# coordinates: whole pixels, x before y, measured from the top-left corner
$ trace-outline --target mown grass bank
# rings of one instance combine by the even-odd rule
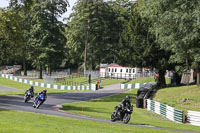
[[[155,82],[155,79],[152,77],[146,77],[142,78],[137,78],[130,81],[125,84],[139,83],[144,83],[151,82]],[[171,80],[170,78],[165,78],[166,80],[166,84],[170,84]]]
[[[67,79],[66,77],[66,81],[64,81],[56,84],[61,85],[68,85],[65,83],[69,82],[71,86],[72,81],[73,82],[75,86],[75,82],[77,85],[88,85],[88,78],[84,77],[79,77],[81,78],[77,78]],[[127,80],[121,79],[115,79],[105,78],[101,78],[101,87],[104,87],[109,85],[116,84],[124,82],[128,81]],[[42,84],[43,80],[41,79],[32,79],[30,80],[37,82],[41,82]],[[96,84],[96,80],[91,83]],[[81,83],[85,82],[84,83],[84,84]]]
[[[169,105],[182,110],[187,111],[187,110],[200,111],[200,89],[195,85],[189,85],[191,86],[187,86],[171,87],[158,90],[154,99],[156,101],[158,101]],[[185,98],[185,102],[184,100]]]
[[[31,85],[23,83],[18,82],[4,78],[0,77],[0,85],[3,86],[14,88],[21,90],[19,91],[4,91],[0,90],[0,95],[13,95],[24,94],[25,91],[29,88],[30,88]],[[51,89],[47,88],[49,89],[46,88],[47,89],[47,93],[57,93],[70,92],[74,92],[76,91],[61,90]],[[34,89],[35,87],[35,93],[37,93],[43,90],[44,88],[45,87],[39,87],[35,86]]]
[[[136,95],[137,91],[136,89],[132,89],[131,91],[124,93],[100,99],[93,100],[91,101],[76,103],[69,104],[65,104],[63,110],[74,113],[88,116],[95,117],[103,119],[109,120],[110,118],[111,113],[114,111],[114,107],[120,103],[123,98],[127,95],[131,96],[131,102],[135,107],[136,101]],[[161,116],[149,111],[142,109],[134,108],[134,110],[132,116],[132,117],[129,123],[138,124],[150,125],[163,128],[175,129],[179,130],[192,131],[200,131],[200,127],[193,126],[184,124],[179,124],[171,121]]]
[[[132,126],[126,125],[122,125],[109,123],[97,122],[87,120],[77,119],[72,118],[55,116],[39,114],[26,112],[8,110],[0,109],[0,117],[1,115],[0,124],[0,132],[3,133],[125,133],[155,133],[167,133],[170,131],[165,131],[146,128]]]

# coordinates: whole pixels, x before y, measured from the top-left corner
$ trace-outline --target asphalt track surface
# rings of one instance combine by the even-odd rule
[[[0,91],[22,91],[20,89],[16,89],[3,86],[0,86]]]
[[[59,105],[69,103],[77,102],[86,101],[94,99],[101,98],[117,94],[122,93],[129,90],[123,90],[119,89],[119,84],[117,84],[115,85],[108,86],[103,89],[96,91],[88,91],[69,93],[68,93],[47,94],[47,99],[43,105],[41,105],[39,109],[36,109],[32,107],[33,104],[33,100],[31,100],[27,103],[24,103],[24,100],[22,95],[16,96],[0,96],[0,108],[2,108],[12,110],[26,111],[29,112],[44,114],[69,117],[80,119],[90,120],[95,121],[109,123],[114,123],[108,120],[105,120],[92,117],[84,116],[67,112],[60,110]],[[189,131],[185,131],[170,129],[160,128],[148,125],[142,125],[129,123],[128,125],[139,127],[142,127],[155,129],[168,131],[172,131],[186,133],[198,133],[196,132]],[[3,90],[8,89],[14,91],[14,90],[15,89],[6,87],[0,86],[0,90]],[[115,122],[115,124],[124,124],[121,122]]]

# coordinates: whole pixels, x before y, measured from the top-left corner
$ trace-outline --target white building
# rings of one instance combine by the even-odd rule
[[[112,78],[127,79],[132,79],[136,78],[136,75],[137,73],[142,71],[141,68],[138,68],[134,67],[136,68],[127,67],[123,67],[117,64],[113,63],[111,64],[101,64],[100,67],[100,77],[104,78],[108,77]]]

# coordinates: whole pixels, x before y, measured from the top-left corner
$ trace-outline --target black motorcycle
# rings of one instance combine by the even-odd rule
[[[111,120],[112,122],[117,121],[117,120],[122,121],[126,124],[128,123],[131,117],[131,115],[133,111],[133,105],[129,105],[131,106],[128,106],[124,109],[122,110],[120,106],[116,106],[115,109],[115,113],[114,111],[111,115]]]
[[[25,104],[27,102],[33,97],[31,92],[28,90],[25,94],[24,99]]]

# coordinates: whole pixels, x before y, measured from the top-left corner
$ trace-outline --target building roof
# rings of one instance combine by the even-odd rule
[[[121,66],[115,63],[110,63],[112,64],[100,64],[100,68],[113,67],[121,67]]]
[[[115,63],[112,63],[107,66],[121,66]]]

